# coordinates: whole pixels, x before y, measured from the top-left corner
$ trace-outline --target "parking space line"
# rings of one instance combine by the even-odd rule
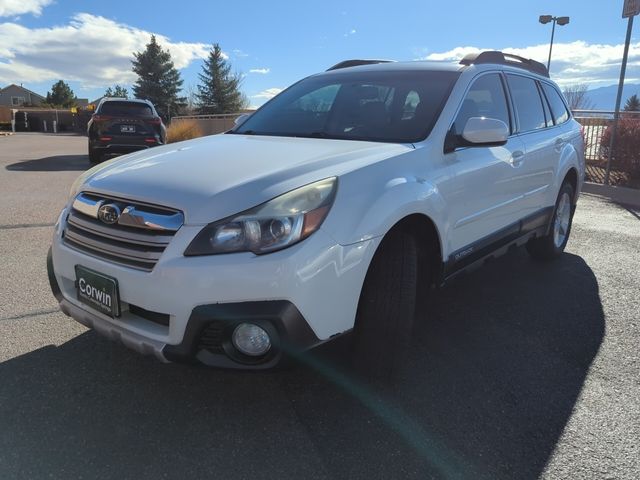
[[[16,229],[25,228],[35,228],[48,227],[52,227],[56,224],[54,223],[37,223],[33,224],[24,224],[4,225],[0,225],[0,230]]]
[[[31,317],[50,314],[60,312],[60,308],[54,308],[56,309],[39,310],[10,317],[0,317],[0,322],[23,319]]]

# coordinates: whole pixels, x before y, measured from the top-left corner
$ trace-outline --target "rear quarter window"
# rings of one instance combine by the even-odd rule
[[[132,102],[116,102],[105,102],[100,108],[99,113],[105,115],[114,115],[137,116],[153,116],[153,111],[150,106],[142,103]]]

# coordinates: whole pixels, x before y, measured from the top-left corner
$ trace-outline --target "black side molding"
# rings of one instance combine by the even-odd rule
[[[523,244],[532,237],[546,235],[553,215],[554,207],[550,206],[542,209],[492,234],[462,248],[452,253],[444,264],[442,278],[442,282],[447,281],[462,271],[489,257],[495,256],[496,252],[513,244]]]

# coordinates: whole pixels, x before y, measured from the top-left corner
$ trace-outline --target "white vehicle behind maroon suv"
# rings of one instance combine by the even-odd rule
[[[561,255],[569,237],[572,218],[584,176],[584,147],[580,128],[543,64],[493,51],[464,58],[459,64],[426,62],[346,61],[294,84],[226,133],[142,151],[100,164],[78,178],[57,223],[48,262],[51,286],[63,312],[81,323],[136,350],[166,361],[198,361],[211,366],[257,369],[272,367],[288,354],[305,350],[352,330],[355,358],[377,372],[388,372],[410,339],[419,278],[438,286],[514,245],[524,245],[535,260],[549,260]]]

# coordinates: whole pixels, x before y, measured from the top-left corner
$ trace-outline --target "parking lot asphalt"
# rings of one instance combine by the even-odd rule
[[[340,367],[341,351],[335,347],[309,357],[290,370],[261,373],[239,373],[158,362],[136,354],[93,333],[58,312],[47,283],[45,258],[55,220],[75,177],[88,167],[85,137],[23,134],[0,140],[0,478],[91,478],[235,478],[322,479],[337,478],[638,479],[640,470],[640,210],[584,195],[580,200],[566,254],[551,264],[536,264],[520,249],[437,291],[420,308],[412,349],[405,371],[395,387],[381,390],[368,386]]]

